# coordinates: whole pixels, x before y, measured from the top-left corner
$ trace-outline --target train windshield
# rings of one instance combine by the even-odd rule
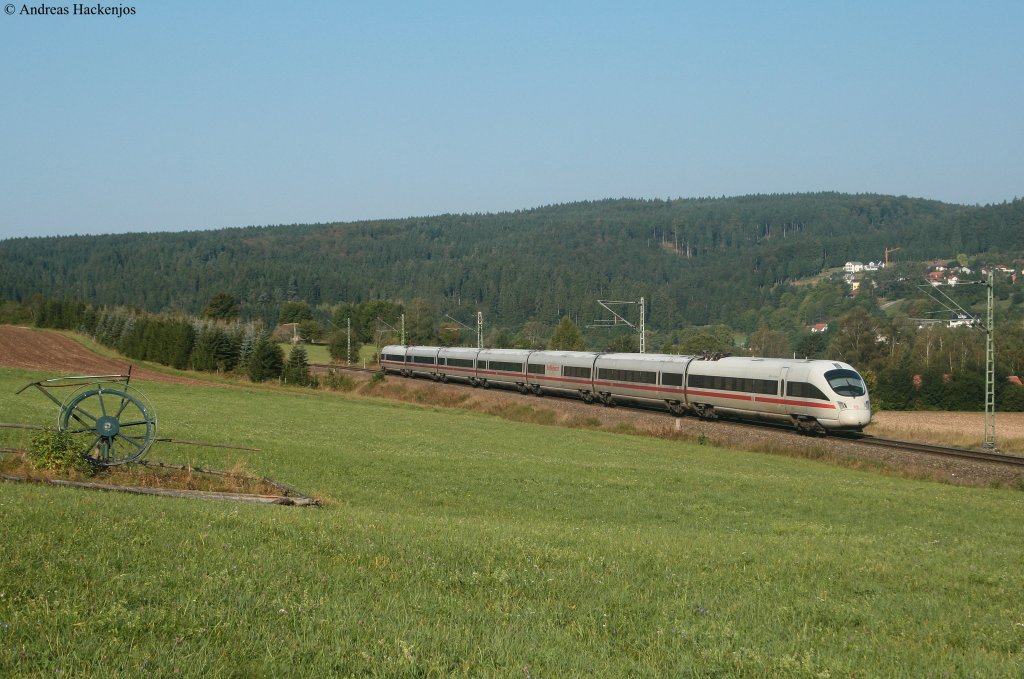
[[[857,397],[865,395],[866,391],[865,385],[860,375],[852,370],[838,369],[826,372],[824,375],[830,386],[836,393],[842,396]]]

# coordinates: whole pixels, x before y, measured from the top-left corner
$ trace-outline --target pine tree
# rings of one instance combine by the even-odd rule
[[[302,345],[295,345],[290,352],[288,360],[283,372],[283,379],[285,383],[303,386],[308,386],[312,381],[309,371],[309,367],[307,353],[305,349]]]
[[[224,292],[219,292],[210,299],[202,311],[202,317],[223,320],[230,320],[236,318],[239,312],[239,305],[237,301],[231,294]]]
[[[566,350],[581,351],[585,349],[585,344],[582,334],[577,326],[569,316],[564,316],[559,324],[556,328],[550,342],[549,348],[555,350]]]
[[[283,353],[280,347],[266,338],[261,338],[254,346],[247,364],[247,373],[252,382],[262,382],[268,379],[280,377],[282,373],[284,365]]]
[[[340,331],[331,335],[328,342],[328,350],[333,361],[345,361],[349,360],[348,352],[349,348],[349,342],[348,333],[344,331]],[[360,352],[361,345],[354,333],[353,334],[351,345],[351,360],[357,363]]]

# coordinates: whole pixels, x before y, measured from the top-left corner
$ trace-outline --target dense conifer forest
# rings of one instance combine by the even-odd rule
[[[282,303],[300,299],[314,306],[385,299],[409,302],[420,298],[441,314],[466,317],[482,309],[492,325],[516,329],[530,319],[554,326],[566,312],[589,320],[599,314],[595,299],[647,299],[650,324],[662,328],[722,323],[752,331],[759,323],[749,312],[777,306],[788,283],[853,260],[881,260],[886,247],[900,247],[899,259],[909,261],[1024,250],[1024,201],[985,207],[966,207],[903,197],[821,193],[676,200],[612,200],[566,204],[501,214],[461,215],[351,223],[257,227],[196,232],[12,239],[0,242],[0,299],[21,301],[35,294],[71,297],[98,304],[132,305],[151,312],[199,313],[215,294],[226,291],[238,299],[241,318],[274,321]]]

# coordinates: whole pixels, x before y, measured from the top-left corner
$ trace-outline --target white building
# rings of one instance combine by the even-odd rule
[[[847,273],[861,273],[864,269],[864,263],[857,261],[849,261],[845,263],[844,270]]]

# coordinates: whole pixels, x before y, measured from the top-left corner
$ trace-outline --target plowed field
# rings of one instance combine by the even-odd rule
[[[74,341],[55,333],[8,325],[0,325],[0,367],[17,368],[74,375],[102,375],[127,373],[130,362],[105,358],[93,352]],[[199,384],[203,382],[136,367],[132,369],[132,380],[154,381],[185,384]]]

